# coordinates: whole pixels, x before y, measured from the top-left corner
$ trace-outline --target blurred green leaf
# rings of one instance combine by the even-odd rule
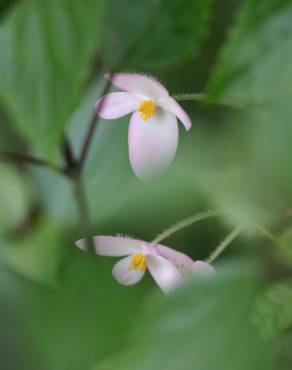
[[[291,370],[292,356],[291,348],[292,344],[292,335],[291,331],[289,332],[282,336],[284,337],[279,338],[277,342],[276,354],[276,358],[279,365],[279,370]]]
[[[123,360],[121,359],[111,367],[103,367],[106,369],[151,370],[189,370],[193,369],[206,370],[253,370],[266,369],[268,364],[268,354],[264,351],[264,346],[251,322],[249,317],[253,303],[260,290],[260,284],[257,275],[253,270],[239,264],[235,264],[218,270],[217,274],[207,279],[195,279],[166,298],[159,297],[147,304],[148,310],[141,316],[137,318],[131,345]],[[97,365],[95,370],[104,368]]]
[[[43,355],[50,370],[72,369],[70,370],[92,369],[95,362],[107,357],[125,347],[129,331],[134,322],[134,318],[140,309],[141,299],[146,292],[145,281],[134,287],[124,287],[118,284],[112,276],[111,269],[116,260],[104,258],[95,258],[77,250],[63,271],[61,281],[50,307],[50,318],[45,326],[46,334],[42,344],[43,350]]]
[[[115,353],[125,347],[128,334],[136,316],[140,310],[141,299],[147,294],[147,284],[145,280],[135,287],[123,287],[114,280],[111,274],[111,269],[116,260],[108,258],[95,258],[79,250],[73,245],[67,243],[66,247],[68,251],[66,262],[60,272],[58,282],[54,289],[35,284],[14,274],[1,266],[0,275],[0,287],[1,313],[0,322],[2,329],[7,326],[16,329],[11,331],[11,339],[16,347],[21,337],[22,347],[29,358],[37,358],[40,365],[36,369],[53,370],[69,370],[92,369],[94,364]],[[0,335],[0,341],[8,336],[3,330]],[[3,364],[0,359],[1,369]]]
[[[0,63],[1,76],[0,89],[0,95],[9,114],[24,137],[32,143],[35,148],[46,154],[55,155],[62,131],[69,119],[73,109],[83,93],[86,80],[89,76],[93,57],[99,48],[101,32],[101,23],[103,12],[103,0],[53,0],[49,1],[41,0],[27,0],[15,6],[0,26],[0,46],[1,50]]]
[[[292,75],[292,66],[290,62],[292,55],[292,26],[291,22],[292,12],[292,4],[290,0],[249,0],[244,3],[237,19],[224,46],[210,81],[208,90],[211,95],[243,101],[255,104],[263,103],[275,98],[285,85],[285,92],[289,91],[287,87],[291,85]]]
[[[0,235],[9,230],[18,226],[24,220],[27,215],[31,196],[29,189],[28,184],[25,178],[15,169],[11,166],[4,164],[0,164]]]
[[[134,68],[143,69],[147,71],[159,68],[171,66],[184,60],[191,57],[197,51],[199,42],[206,33],[208,17],[211,9],[212,0],[198,1],[200,0],[171,0],[173,1],[161,0],[139,1],[133,0],[109,0],[104,43],[106,62],[109,66],[119,66],[120,63],[128,68]]]
[[[14,239],[5,242],[4,254],[9,266],[24,277],[35,280],[38,282],[51,285],[56,283],[56,279],[60,262],[60,258],[62,249],[62,245],[60,227],[56,222],[44,217],[27,235],[21,235]]]
[[[255,319],[259,328],[264,336],[267,338],[272,338],[277,337],[281,334],[287,329],[291,328],[292,322],[292,281],[288,281],[275,284],[267,289],[266,291],[258,301],[256,308]]]
[[[288,228],[279,238],[277,246],[277,254],[282,262],[286,264],[292,264],[292,229]]]

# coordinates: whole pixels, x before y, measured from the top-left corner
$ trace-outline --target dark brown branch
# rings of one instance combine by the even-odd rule
[[[49,168],[60,173],[63,173],[63,169],[56,166],[47,161],[29,155],[17,153],[0,151],[0,160],[2,161],[13,162],[17,164],[29,164],[36,165]]]
[[[69,169],[73,167],[75,167],[76,163],[70,143],[67,137],[64,134],[63,138],[62,149],[63,154],[66,164],[67,168]]]
[[[80,156],[79,165],[80,169],[82,169],[86,160],[90,146],[91,142],[92,142],[93,138],[99,118],[99,113],[103,107],[104,101],[103,99],[94,113],[84,140]],[[108,80],[101,94],[101,96],[102,96],[106,95],[110,88],[111,83],[110,82],[111,76],[112,78],[113,73],[110,73],[109,76]]]

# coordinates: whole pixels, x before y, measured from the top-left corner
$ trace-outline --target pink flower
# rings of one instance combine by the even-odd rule
[[[206,262],[199,260],[198,260],[193,263],[192,272],[196,274],[196,275],[205,276],[206,276],[216,272],[213,266]]]
[[[206,262],[201,260],[193,261],[191,258],[184,254],[168,247],[161,245],[157,245],[156,248],[158,253],[163,257],[167,259],[173,263],[181,272],[185,271],[193,273],[200,276],[206,276],[215,272],[215,268]]]
[[[127,285],[131,285],[135,284],[141,280],[147,268],[159,287],[166,293],[178,286],[183,280],[181,270],[185,268],[196,272],[198,265],[201,270],[203,265],[207,265],[207,269],[214,269],[209,265],[202,261],[194,261],[184,254],[162,245],[154,245],[141,240],[133,239],[128,237],[96,236],[92,238],[97,254],[105,256],[125,257],[116,263],[112,271],[114,277],[120,284]],[[85,250],[85,238],[76,242],[77,247]]]
[[[130,73],[118,73],[111,76],[105,75],[113,85],[125,91],[125,92],[110,93],[99,99],[96,104],[96,109],[100,117],[104,119],[115,119],[133,112],[130,121],[128,134],[129,152],[129,159],[134,172],[139,179],[146,179],[156,174],[167,167],[170,164],[174,157],[178,143],[178,129],[177,118],[181,121],[188,131],[191,127],[191,120],[187,114],[183,109],[169,94],[165,87],[154,78],[140,74]]]

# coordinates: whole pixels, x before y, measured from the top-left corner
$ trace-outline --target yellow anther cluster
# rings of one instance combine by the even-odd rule
[[[138,109],[138,110],[140,113],[140,117],[145,121],[146,121],[153,116],[156,112],[156,104],[151,100],[146,100],[142,101]]]
[[[135,270],[137,269],[141,271],[142,272],[144,272],[147,266],[147,261],[145,255],[141,253],[137,253],[137,254],[132,255],[131,261],[129,266],[129,270]]]

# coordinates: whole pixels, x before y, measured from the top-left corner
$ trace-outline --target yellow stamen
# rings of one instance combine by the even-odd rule
[[[144,272],[147,266],[147,261],[145,255],[141,253],[137,253],[137,254],[132,255],[131,261],[129,266],[129,270],[134,270],[138,269],[142,272]]]
[[[145,100],[141,102],[139,107],[138,110],[140,113],[140,117],[145,121],[146,121],[153,116],[156,112],[156,104],[151,100]]]

